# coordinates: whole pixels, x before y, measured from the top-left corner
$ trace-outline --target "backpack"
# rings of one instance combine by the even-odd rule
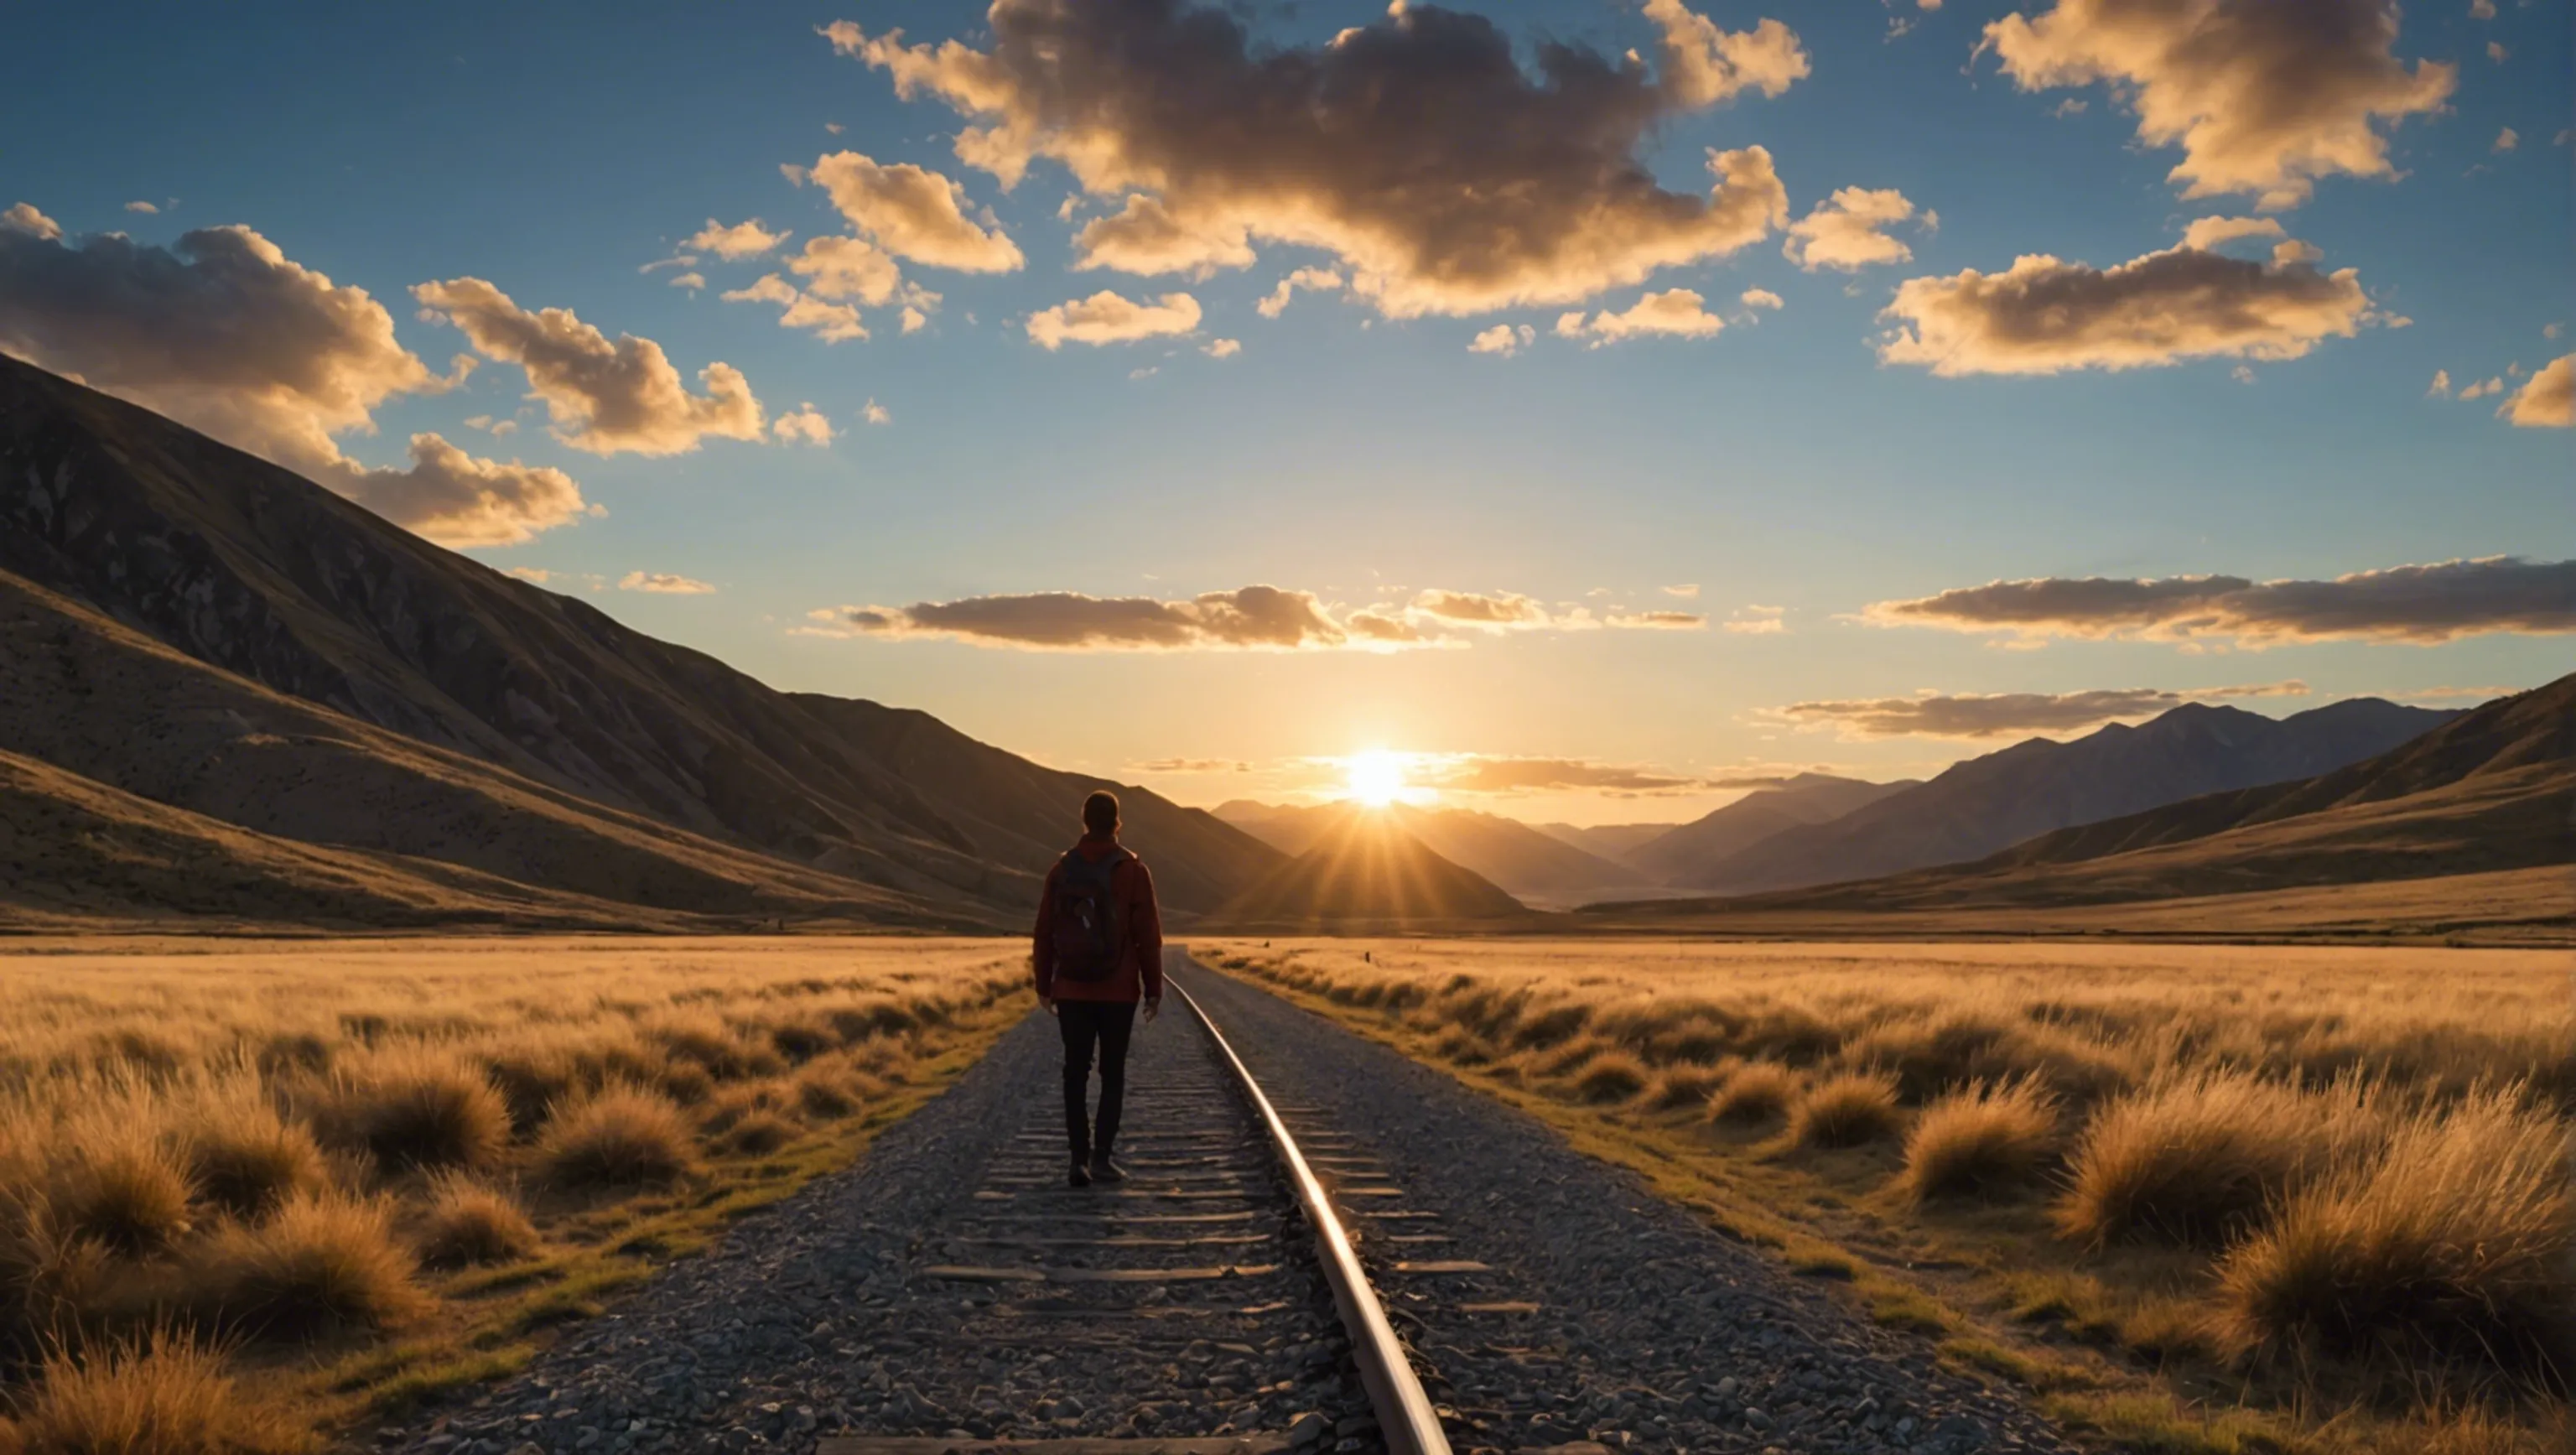
[[[1059,862],[1053,893],[1052,940],[1054,975],[1072,982],[1095,983],[1114,976],[1128,951],[1125,908],[1114,891],[1114,869],[1135,857],[1123,848],[1116,848],[1095,862],[1076,850],[1067,852]]]

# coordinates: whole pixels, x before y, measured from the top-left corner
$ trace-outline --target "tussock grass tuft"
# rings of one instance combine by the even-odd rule
[[[2452,1108],[2419,1110],[2396,1123],[2377,1154],[2349,1154],[2287,1197],[2275,1216],[2223,1259],[2219,1276],[2230,1330],[2247,1345],[2275,1350],[2308,1347],[2344,1355],[2493,1362],[2540,1374],[2563,1391],[2576,1369],[2576,1194],[2569,1189],[2569,1131],[2510,1092],[2482,1093]]]
[[[755,1111],[733,1124],[723,1135],[723,1144],[729,1150],[756,1156],[772,1153],[794,1141],[802,1132],[802,1128],[782,1115],[767,1111]]]
[[[2101,1108],[2084,1128],[2070,1159],[2071,1186],[2053,1212],[2063,1234],[2099,1245],[2120,1239],[2146,1237],[2212,1248],[2221,1246],[2253,1225],[2265,1210],[2344,1147],[2360,1144],[2376,1122],[2377,1095],[2359,1082],[2345,1082],[2323,1093],[2304,1093],[2242,1071],[2205,1070],[2168,1076]]]
[[[1598,1052],[1583,1064],[1574,1079],[1574,1090],[1581,1100],[1596,1104],[1613,1104],[1631,1101],[1646,1087],[1652,1073],[1636,1056],[1624,1050],[1611,1049]]]
[[[0,1451],[10,1455],[292,1455],[312,1448],[311,1436],[274,1407],[243,1395],[225,1373],[219,1356],[178,1334],[162,1331],[73,1353],[60,1350],[45,1358],[33,1389],[18,1400],[13,1419],[0,1420]]]
[[[1646,1087],[1640,1098],[1641,1104],[1654,1111],[1671,1111],[1705,1106],[1713,1093],[1724,1081],[1724,1073],[1716,1068],[1691,1064],[1666,1066]]]
[[[1732,1069],[1708,1101],[1708,1116],[1712,1121],[1743,1126],[1758,1125],[1785,1120],[1798,1101],[1804,1086],[1801,1077],[1789,1068],[1773,1062],[1751,1060]]]
[[[825,1120],[837,1120],[854,1114],[860,1108],[860,1098],[846,1079],[820,1069],[809,1069],[794,1085],[796,1104],[806,1115]]]
[[[385,1203],[336,1193],[293,1198],[263,1224],[225,1224],[198,1253],[187,1283],[211,1325],[274,1338],[300,1338],[352,1328],[380,1329],[402,1325],[425,1311],[429,1301],[414,1281],[413,1260],[394,1235],[390,1208]]]
[[[2046,1167],[2058,1135],[2058,1103],[2053,1095],[2033,1081],[2023,1080],[1996,1085],[1978,1082],[1946,1095],[1925,1109],[1907,1134],[1901,1187],[1908,1197],[1918,1202],[1947,1197],[1994,1194],[2028,1188]]]
[[[284,1119],[271,1104],[254,1097],[238,1095],[202,1106],[183,1123],[176,1139],[179,1156],[198,1196],[218,1210],[239,1218],[256,1218],[274,1210],[296,1194],[321,1189],[327,1178],[322,1151],[308,1126]]]
[[[478,1168],[494,1164],[508,1145],[513,1127],[507,1102],[478,1069],[455,1056],[424,1049],[384,1055],[336,1080],[319,1120],[334,1139],[367,1152],[380,1169],[390,1172],[451,1167]]]
[[[190,1229],[190,1184],[187,1170],[176,1154],[144,1127],[95,1124],[64,1130],[73,1144],[69,1156],[57,1165],[43,1196],[44,1215],[58,1237],[91,1241],[117,1254],[133,1256],[162,1250]]]
[[[537,1167],[550,1184],[570,1189],[595,1190],[669,1183],[688,1173],[694,1165],[694,1139],[679,1106],[658,1092],[631,1085],[612,1085],[589,1097],[558,1109],[543,1127],[536,1150]]]
[[[416,1242],[423,1264],[437,1269],[512,1262],[535,1253],[541,1239],[518,1201],[504,1190],[452,1172],[436,1178]]]
[[[1846,1148],[1895,1137],[1901,1124],[1895,1079],[1883,1074],[1844,1073],[1824,1079],[1808,1089],[1797,1103],[1790,1129],[1799,1144],[1822,1148]]]

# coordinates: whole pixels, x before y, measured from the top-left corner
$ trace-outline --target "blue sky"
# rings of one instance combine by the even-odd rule
[[[2275,713],[2354,695],[2531,685],[2566,670],[2567,574],[2442,576],[2432,624],[2417,591],[2385,590],[2335,619],[2232,599],[2212,617],[2067,616],[2005,632],[1975,604],[1890,626],[1864,609],[2000,580],[2218,576],[2303,581],[2507,554],[2544,566],[2576,556],[2569,431],[2498,417],[2569,344],[2571,30],[2564,5],[2409,4],[2374,85],[2457,67],[2439,99],[2358,116],[2386,167],[2314,170],[2305,200],[2183,193],[2195,143],[2142,138],[2136,96],[2199,94],[2214,125],[2279,77],[2183,75],[2164,59],[2091,83],[2024,86],[2032,55],[1980,41],[2016,13],[2104,67],[2141,54],[2114,1],[1693,6],[1728,35],[1784,24],[1806,69],[1770,92],[1748,68],[1716,104],[1674,105],[1667,25],[1628,2],[1470,6],[1515,41],[1635,52],[1667,102],[1631,152],[1671,194],[1706,199],[1708,152],[1766,148],[1793,221],[1842,188],[1894,189],[1914,214],[1879,231],[1910,257],[1811,271],[1783,255],[1783,230],[1614,284],[1418,317],[1350,290],[1302,292],[1274,319],[1256,306],[1294,268],[1360,269],[1350,247],[1273,237],[1223,171],[1090,190],[1043,148],[1013,188],[958,155],[961,108],[826,40],[821,26],[992,50],[1031,1],[814,5],[55,7],[11,22],[32,65],[1,98],[0,203],[31,206],[66,251],[109,229],[156,249],[197,228],[242,224],[338,288],[364,288],[431,374],[464,352],[482,364],[455,389],[396,388],[331,436],[356,470],[400,466],[411,435],[428,430],[476,457],[562,471],[599,510],[472,553],[786,686],[922,706],[990,742],[1204,801],[1322,787],[1334,758],[1366,748],[1569,764],[1530,795],[1459,800],[1535,817],[1671,819],[1721,800],[1747,772],[1799,764],[1887,777],[2214,688],[2303,682],[2308,691],[2233,699]],[[2250,268],[2277,245],[2310,244],[2263,276],[2344,321],[2259,358],[2228,322],[2157,314],[2210,349],[2107,370],[2101,340],[2043,340],[2036,372],[1941,372],[1880,357],[1900,284],[2004,273],[2027,253],[2088,265],[2084,297],[2118,293],[2098,272],[2177,246],[2194,218],[2277,224],[2205,250]],[[768,422],[810,403],[834,433],[825,446],[709,435],[672,454],[566,443],[517,365],[409,291],[458,278],[660,347],[692,394],[711,362],[738,368]],[[909,334],[895,304],[863,308],[866,340],[782,327],[778,304],[729,300],[819,237],[880,236],[783,171],[844,151],[953,182],[968,226],[1017,247],[1016,269],[972,273],[901,254],[905,284],[940,295]],[[1408,650],[1243,650],[1187,626],[1160,650],[1096,633],[1068,652],[929,612],[815,636],[811,612],[1065,594],[1171,603],[1257,584],[1310,595],[1327,624],[1372,606],[1407,616]],[[1250,266],[1161,274],[1076,269],[1076,230],[1138,192],[1252,222]],[[15,329],[0,268],[0,346],[161,406],[175,385],[118,369],[107,322],[56,310]],[[1107,289],[1133,301],[1186,292],[1200,317],[1186,334],[1041,348],[1030,316]],[[1558,337],[1558,318],[1696,292],[1715,336]],[[1376,5],[1254,6],[1259,43],[1320,54],[1343,27],[1406,27]],[[1982,739],[1897,730],[1855,704],[1924,693],[2045,699],[1987,706]],[[1426,590],[1524,602],[1521,630],[1481,631],[1420,602]],[[785,242],[737,260],[686,243],[705,223],[758,219]],[[707,584],[699,595],[618,589],[638,571]],[[1507,356],[1468,347],[1495,325],[1532,330]],[[1657,631],[1602,625],[1653,611],[1702,618]],[[2320,25],[2377,7],[2318,0]]]

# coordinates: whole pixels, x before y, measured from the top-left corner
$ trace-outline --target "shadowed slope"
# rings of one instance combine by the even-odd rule
[[[1323,834],[1312,847],[1227,903],[1210,917],[1211,923],[1239,929],[1288,930],[1403,925],[1420,928],[1529,918],[1530,912],[1514,898],[1485,879],[1438,856],[1398,826],[1388,813],[1354,812]]]
[[[971,918],[1022,914],[1048,861],[1069,837],[1083,781],[1038,770],[986,773],[961,786],[939,780],[922,755],[886,762],[887,736],[860,721],[883,708],[782,695],[710,657],[631,631],[585,603],[540,589],[420,540],[314,484],[138,408],[0,356],[0,569],[97,611],[207,666],[582,799],[832,875],[924,897]],[[1165,835],[1196,868],[1174,885],[1173,908],[1185,912],[1213,904],[1279,862],[1258,843],[1138,790],[1125,791],[1140,851],[1156,856]],[[956,737],[943,757],[980,757],[987,768],[1009,756]]]
[[[1780,787],[1757,792],[1634,847],[1622,857],[1662,884],[1699,887],[1729,858],[1792,828],[1829,822],[1892,795],[1919,786],[1916,780],[1874,783],[1819,774],[1799,774]]]

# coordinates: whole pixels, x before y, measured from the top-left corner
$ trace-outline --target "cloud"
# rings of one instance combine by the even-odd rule
[[[1740,296],[1740,303],[1749,308],[1775,310],[1781,309],[1786,305],[1781,296],[1767,289],[1753,288],[1744,291]]]
[[[52,221],[22,202],[0,216],[0,350],[83,380],[306,476],[436,543],[457,548],[514,543],[599,511],[585,504],[575,481],[559,470],[475,458],[432,432],[411,436],[408,467],[369,468],[347,458],[333,436],[375,430],[374,409],[397,395],[440,392],[463,380],[471,359],[441,377],[396,341],[390,313],[367,292],[298,265],[261,234],[241,225],[193,230],[165,249],[115,234],[94,234],[70,246]]]
[[[1466,755],[1425,776],[1429,784],[1445,792],[1496,794],[1549,791],[1586,790],[1649,794],[1697,791],[1715,786],[1707,780],[1637,766],[1604,764],[1587,760],[1504,756]]]
[[[2506,387],[2503,380],[2499,375],[2482,381],[2473,381],[2460,389],[2458,397],[2464,401],[2474,400],[2484,397],[2503,393]]]
[[[703,275],[694,271],[686,271],[674,275],[668,282],[668,286],[686,289],[694,292],[705,289],[707,281]]]
[[[1420,592],[1410,604],[1410,614],[1446,625],[1466,627],[1486,632],[1542,628],[1555,624],[1543,602],[1512,592],[1480,593],[1432,589]]]
[[[707,393],[691,396],[659,344],[624,334],[614,343],[566,309],[525,310],[486,280],[463,277],[417,285],[411,291],[426,310],[457,326],[484,356],[520,365],[533,391],[547,406],[555,437],[571,447],[598,454],[667,455],[695,450],[708,437],[756,440],[762,435],[763,412],[740,371],[724,363],[710,364],[697,375]]]
[[[1197,329],[1202,317],[1200,306],[1191,294],[1176,292],[1163,295],[1158,302],[1140,303],[1105,289],[1085,299],[1070,301],[1032,314],[1026,325],[1030,339],[1052,352],[1068,341],[1096,346],[1161,336],[1187,334]]]
[[[809,613],[811,634],[899,639],[944,638],[985,646],[1048,650],[1296,649],[1342,647],[1350,637],[1311,593],[1255,585],[1238,590],[1206,593],[1190,599],[1104,598],[1064,592],[979,597],[901,607],[845,607]]]
[[[1535,339],[1535,328],[1525,324],[1517,326],[1497,324],[1476,333],[1466,348],[1470,353],[1511,357]]]
[[[847,151],[820,156],[807,175],[813,183],[825,189],[835,207],[853,227],[891,254],[936,267],[975,273],[1009,272],[1020,268],[1025,260],[1019,248],[997,227],[985,229],[966,217],[962,210],[963,188],[948,178],[911,164],[883,166],[863,154]]]
[[[62,231],[58,223],[30,204],[21,201],[0,212],[0,231],[14,232],[43,241],[58,241],[62,236]]]
[[[810,330],[825,342],[835,343],[869,338],[856,307],[808,295],[774,274],[766,274],[745,288],[727,291],[720,295],[723,300],[733,302],[767,302],[781,305],[780,327]]]
[[[772,436],[781,443],[801,442],[817,446],[827,446],[834,437],[834,430],[827,417],[816,410],[810,402],[805,402],[796,411],[783,412],[771,422]]]
[[[2329,580],[2252,580],[2220,575],[2153,579],[2045,578],[1998,581],[1918,599],[1875,603],[1862,616],[1873,624],[1930,626],[1969,632],[2011,632],[2024,637],[2121,638],[2180,641],[2228,637],[2253,647],[2340,639],[2428,645],[2489,633],[2548,634],[2576,633],[2576,561],[2544,562],[2502,556],[2352,573]]]
[[[1144,275],[1184,272],[1204,279],[1220,269],[1250,268],[1257,259],[1242,226],[1235,222],[1197,223],[1176,215],[1158,198],[1143,194],[1129,195],[1121,212],[1089,221],[1075,237],[1077,271],[1104,268]]]
[[[1253,765],[1239,760],[1174,757],[1151,760],[1129,765],[1135,772],[1185,776],[1250,773]]]
[[[1708,623],[1704,616],[1681,611],[1656,609],[1652,610],[1612,612],[1602,617],[1603,625],[1619,629],[1656,630],[1702,630]]]
[[[2353,269],[2322,273],[2306,244],[2284,239],[2264,261],[2230,257],[2187,244],[2104,269],[2043,255],[2023,255],[2005,272],[1990,275],[1975,271],[1906,280],[1883,315],[1901,322],[1878,346],[1881,362],[1923,365],[1945,378],[1979,373],[2046,374],[2085,368],[2117,370],[2163,366],[2202,356],[2282,360],[2302,357],[2327,337],[2352,337],[2363,323],[2378,321]]]
[[[704,227],[685,241],[684,246],[709,252],[728,260],[739,260],[767,253],[787,239],[790,233],[769,231],[757,217],[727,227],[711,217],[707,219]]]
[[[871,397],[863,408],[861,416],[866,423],[872,426],[884,426],[892,423],[892,416],[888,410]]]
[[[1309,291],[1338,291],[1346,285],[1341,272],[1326,268],[1301,267],[1282,279],[1256,306],[1261,317],[1274,319],[1280,316],[1288,306],[1295,291],[1302,289]]]
[[[1038,157],[1061,161],[1088,195],[1122,199],[1122,212],[1086,226],[1080,265],[1172,270],[1248,264],[1256,240],[1326,248],[1347,268],[1351,287],[1389,316],[1480,313],[1514,305],[1570,303],[1747,246],[1786,221],[1786,196],[1763,148],[1709,154],[1711,192],[1667,191],[1639,158],[1663,122],[1753,92],[1775,96],[1809,71],[1799,39],[1777,20],[1726,33],[1675,0],[1649,0],[1644,11],[1660,37],[1650,66],[1551,41],[1536,46],[1533,73],[1490,19],[1409,3],[1319,46],[1258,46],[1227,10],[1179,3],[1072,4],[1062,0],[995,0],[988,13],[989,51],[954,40],[916,46],[843,20],[822,30],[837,49],[889,74],[902,97],[933,96],[973,122],[957,136],[957,156],[1012,187]]]
[[[1593,347],[1646,335],[1663,335],[1704,338],[1714,336],[1726,326],[1721,319],[1706,310],[1703,295],[1691,289],[1677,288],[1658,293],[1646,293],[1626,313],[1598,312],[1587,321],[1581,311],[1561,314],[1553,330],[1561,337],[1592,337]]]
[[[2497,12],[2493,0],[2472,0],[2469,12],[2474,19],[2494,19]]]
[[[2427,391],[2427,397],[2449,397],[2452,391],[2451,379],[2446,370],[2437,368]]]
[[[891,256],[860,238],[836,236],[811,237],[798,255],[788,261],[788,268],[804,280],[808,292],[825,299],[880,306],[893,300],[901,284],[900,270]]]
[[[2502,43],[2491,41],[2486,44],[2486,53],[2493,64],[2503,64],[2509,57],[2510,52]]]
[[[1994,50],[2005,72],[2024,92],[2104,83],[2138,115],[2137,138],[2149,146],[2181,145],[2184,155],[2169,176],[2191,198],[2237,193],[2252,194],[2267,210],[2296,206],[2312,196],[2315,179],[2336,174],[2371,177],[2393,175],[2379,123],[2437,111],[2455,86],[2456,66],[2418,60],[2411,70],[2393,54],[2399,9],[2385,0],[2059,0],[2035,19],[2016,12],[1985,27],[1982,47]]]
[[[1778,606],[1748,605],[1739,609],[1723,626],[1730,633],[1742,635],[1762,635],[1785,634],[1785,608]]]
[[[409,468],[372,469],[344,459],[319,464],[310,471],[318,482],[433,542],[453,549],[515,545],[580,518],[605,516],[605,509],[585,503],[576,482],[561,470],[474,457],[433,432],[409,437]]]
[[[2491,145],[2491,153],[2497,154],[2508,153],[2516,150],[2519,144],[2519,135],[2513,127],[2503,127]]]
[[[692,595],[714,594],[717,590],[714,585],[683,576],[668,573],[631,571],[618,582],[619,590],[657,594]]]
[[[2153,716],[2190,702],[2214,699],[2303,695],[2310,689],[2300,681],[2176,691],[2156,689],[2093,690],[2067,693],[1942,694],[1928,691],[1913,697],[1802,702],[1777,710],[1776,717],[1800,727],[1833,727],[1846,739],[1915,736],[1960,739],[1983,739],[2009,735],[2067,733]]]
[[[2498,410],[2499,417],[2508,418],[2516,427],[2576,427],[2576,354],[2557,357],[2533,374]]]
[[[1210,341],[1201,351],[1213,359],[1224,359],[1233,357],[1241,352],[1242,345],[1239,340],[1228,338],[1221,338]]]
[[[1883,230],[1913,218],[1916,206],[1898,190],[1843,187],[1790,227],[1783,246],[1784,256],[1810,273],[1827,267],[1852,272],[1869,265],[1910,262],[1914,254],[1909,246]]]
[[[508,569],[506,574],[541,586],[551,582],[553,573],[546,569],[524,566],[516,566]]]
[[[147,200],[137,200],[124,203],[124,210],[141,215],[157,215],[161,210],[159,206]]]
[[[1344,617],[1342,625],[1357,641],[1383,647],[1393,647],[1423,644],[1433,640],[1433,635],[1400,611],[1373,607],[1353,611]]]
[[[1700,594],[1701,587],[1695,583],[1668,585],[1658,588],[1663,594],[1682,599],[1696,599]]]

